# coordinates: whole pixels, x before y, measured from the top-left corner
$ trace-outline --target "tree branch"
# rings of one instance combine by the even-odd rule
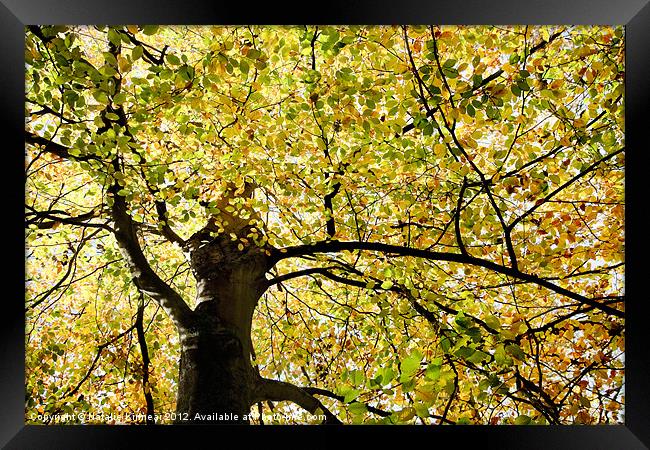
[[[460,214],[462,210],[462,204],[464,196],[464,193],[467,187],[467,179],[468,178],[464,177],[462,186],[459,195],[456,210],[454,216],[454,227],[456,239],[457,243],[462,254],[468,256],[468,253],[464,245],[462,238],[460,227]]]
[[[190,324],[192,311],[179,294],[175,291],[154,272],[146,259],[138,241],[135,224],[128,212],[128,206],[124,197],[116,194],[122,188],[116,181],[107,191],[113,198],[113,204],[111,208],[111,212],[114,223],[113,233],[124,258],[133,276],[134,282],[138,288],[158,302],[178,327],[184,327]],[[75,157],[69,154],[68,148],[38,136],[27,133],[27,142],[44,146],[45,151],[65,159],[77,160],[98,159],[90,156],[84,157]],[[121,172],[120,165],[116,159],[112,163],[116,173]]]
[[[117,193],[122,189],[116,178],[107,191],[108,195],[112,197],[111,214],[114,224],[113,233],[126,264],[132,275],[134,283],[140,291],[148,295],[160,304],[178,328],[185,328],[193,323],[193,313],[181,296],[158,276],[151,267],[142,250],[136,232],[136,225],[129,213],[129,208],[125,198]],[[93,156],[77,157],[70,155],[69,148],[28,132],[26,140],[30,144],[43,146],[44,150],[65,159],[78,160],[99,159]],[[115,173],[122,173],[118,155],[110,163]],[[120,108],[119,113],[121,125],[126,127],[126,117]],[[104,119],[105,127],[99,129],[98,134],[106,131],[110,122]],[[116,55],[119,50],[111,43],[110,51]]]
[[[41,147],[47,152],[64,159],[68,159],[78,161],[99,160],[99,158],[93,155],[75,156],[71,155],[68,148],[60,144],[53,142],[53,141],[29,132],[25,132],[25,141],[26,143],[34,146]]]
[[[145,336],[144,323],[144,308],[145,310],[144,296],[140,292],[139,301],[135,324],[135,327],[142,358],[142,382],[143,392],[145,397],[147,413],[146,422],[149,426],[155,424],[155,413],[153,397],[150,389],[149,372],[150,358]]]
[[[291,279],[299,277],[304,276],[315,274],[323,274],[328,273],[328,270],[335,267],[323,267],[321,268],[313,268],[305,269],[289,273],[276,277],[272,279],[267,281],[267,286],[271,286],[275,284],[278,284]]]
[[[326,417],[324,424],[341,424],[342,422],[317,399],[305,390],[290,383],[268,379],[260,377],[257,389],[256,396],[252,402],[253,404],[262,401],[290,401],[298,405],[314,415],[320,409]]]
[[[53,228],[60,223],[88,227],[101,228],[113,232],[112,228],[106,224],[88,223],[89,220],[98,216],[95,210],[76,216],[67,215],[67,217],[63,217],[55,215],[55,211],[39,211],[28,205],[24,205],[32,212],[25,215],[30,217],[25,221],[26,226],[34,224],[40,229],[49,229]],[[59,212],[67,214],[64,210]],[[49,221],[44,221],[44,219],[49,219]]]
[[[141,46],[143,50],[143,59],[151,64],[160,65],[164,64],[164,56],[169,46],[165,45],[162,51],[156,49],[138,40],[132,33],[123,30],[119,30],[120,34],[126,36],[133,45],[137,46]],[[147,47],[151,48],[155,50],[160,53],[160,57],[155,57],[152,53],[148,51]]]
[[[566,30],[563,29],[549,36],[548,41],[542,41],[531,48],[528,55],[531,55],[537,51],[542,49],[555,40]],[[504,73],[504,69],[499,69],[493,73],[482,80],[478,85],[471,88],[470,91],[473,92],[477,90],[482,88],[492,81],[496,79]],[[404,126],[401,133],[403,135],[415,128],[415,123],[411,123]],[[426,117],[432,117],[436,110],[426,112]]]
[[[138,240],[136,232],[136,225],[128,212],[129,208],[125,198],[117,193],[122,189],[116,179],[108,190],[108,194],[114,199],[111,208],[111,213],[114,223],[114,234],[123,257],[133,277],[134,282],[139,289],[160,304],[178,328],[184,328],[191,324],[193,313],[181,296],[166,283],[153,271],[144,254]],[[112,163],[115,173],[122,172],[117,157]]]
[[[556,285],[540,277],[522,272],[516,269],[478,258],[457,253],[437,252],[376,242],[350,241],[333,241],[322,241],[311,244],[294,246],[273,250],[271,256],[271,263],[275,265],[277,261],[291,257],[311,255],[318,253],[324,253],[359,250],[374,251],[393,254],[400,257],[414,257],[430,260],[454,262],[481,267],[518,279],[533,283],[577,301],[586,305],[592,306],[608,314],[624,318],[624,312],[598,302]]]
[[[602,163],[612,158],[616,155],[624,151],[626,147],[622,147],[595,162],[563,184],[547,195],[543,199],[539,199],[534,206],[529,209],[523,214],[515,219],[507,228],[511,230],[522,220],[534,212],[537,208],[546,203],[557,194],[576,181],[597,168]]]
[[[322,388],[312,387],[303,387],[302,389],[306,392],[312,395],[319,395],[324,396],[343,402],[345,397],[341,395],[338,395],[331,391]],[[364,403],[369,412],[376,414],[382,417],[386,417],[391,416],[392,412],[387,411],[368,405]]]
[[[97,352],[89,368],[86,373],[74,388],[66,390],[60,398],[61,399],[74,395],[80,388],[86,380],[90,377],[104,349],[111,345],[135,329],[136,325],[134,324],[129,327],[129,328],[118,334],[108,341],[102,344],[97,347]]]

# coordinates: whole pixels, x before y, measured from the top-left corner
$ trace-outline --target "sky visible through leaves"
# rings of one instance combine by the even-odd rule
[[[256,365],[263,376],[305,387],[346,424],[616,424],[624,422],[624,28],[604,26],[124,26],[27,27],[26,32],[26,306],[26,423],[54,423],[43,415],[76,414],[65,423],[142,423],[139,419],[80,418],[78,414],[144,414],[150,395],[158,415],[175,411],[179,344],[173,324],[157,302],[138,292],[114,238],[108,187],[117,181],[150,267],[194,308],[197,287],[186,257],[168,230],[185,240],[215,217],[234,217],[257,225],[248,236],[231,235],[240,246],[267,245],[287,253],[267,275],[273,282],[260,299],[253,318],[252,337]],[[319,423],[290,402],[256,404],[251,413],[273,415],[266,423]],[[254,196],[223,199],[230,187],[254,183]],[[323,251],[295,257],[292,249],[313,244]],[[118,157],[119,171],[106,162]]]

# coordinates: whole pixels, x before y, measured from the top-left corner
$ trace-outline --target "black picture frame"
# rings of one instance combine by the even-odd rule
[[[642,449],[650,447],[650,372],[648,366],[648,317],[642,277],[647,238],[644,234],[645,198],[643,153],[649,152],[644,135],[650,102],[650,0],[529,0],[525,2],[514,0],[398,1],[333,1],[314,3],[268,3],[264,6],[236,3],[158,0],[101,2],[97,0],[3,0],[0,4],[0,54],[4,63],[0,73],[0,110],[5,131],[1,141],[5,166],[3,180],[2,199],[7,207],[4,219],[5,241],[19,243],[15,247],[5,246],[5,280],[0,296],[2,325],[0,331],[0,444],[10,449],[63,448],[129,448],[145,441],[147,448],[163,448],[205,442],[210,446],[243,445],[242,439],[269,442],[269,431],[275,441],[282,444],[316,447],[349,446],[353,439],[364,439],[364,447],[382,443],[389,432],[399,445],[412,445],[417,440],[428,446],[439,446],[442,440],[480,448],[571,449]],[[585,426],[351,427],[253,427],[245,428],[218,426],[40,426],[24,424],[24,292],[24,267],[20,261],[25,255],[18,236],[24,233],[22,188],[24,160],[19,149],[24,145],[24,26],[36,24],[107,24],[428,24],[596,24],[625,25],[626,31],[626,304],[626,378],[625,425]],[[230,443],[227,438],[236,438],[239,444]]]

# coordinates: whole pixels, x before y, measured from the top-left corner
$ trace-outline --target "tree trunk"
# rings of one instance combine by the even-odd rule
[[[246,423],[259,377],[251,363],[252,344],[250,335],[253,313],[258,300],[266,286],[265,274],[268,268],[268,259],[263,249],[252,245],[238,250],[238,242],[223,234],[213,238],[208,231],[204,230],[189,238],[187,250],[190,254],[191,266],[197,281],[197,306],[194,311],[193,324],[181,330],[181,349],[177,401],[177,423]]]
[[[180,360],[177,402],[177,421],[193,423],[247,423],[245,416],[249,413],[251,392],[253,385],[253,371],[249,358],[244,356],[239,339],[228,329],[220,329],[198,328],[197,333],[185,337]]]

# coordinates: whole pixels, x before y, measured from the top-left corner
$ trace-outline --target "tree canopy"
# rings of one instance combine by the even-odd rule
[[[296,386],[344,423],[483,424],[623,423],[624,399],[624,40],[622,27],[594,26],[272,26],[159,27],[158,26],[29,26],[26,31],[26,401],[26,419],[31,423],[53,423],[53,414],[87,413],[69,422],[145,422],[141,419],[108,419],[87,414],[172,412],[176,401],[179,343],[174,324],[197,305],[197,283],[183,248],[190,236],[210,224],[213,235],[228,234],[239,250],[259,246],[273,263],[251,324],[253,363],[264,377]],[[289,401],[261,402],[251,411],[268,423],[319,423]],[[125,237],[124,222],[136,231]],[[147,285],[153,279],[164,293]]]

